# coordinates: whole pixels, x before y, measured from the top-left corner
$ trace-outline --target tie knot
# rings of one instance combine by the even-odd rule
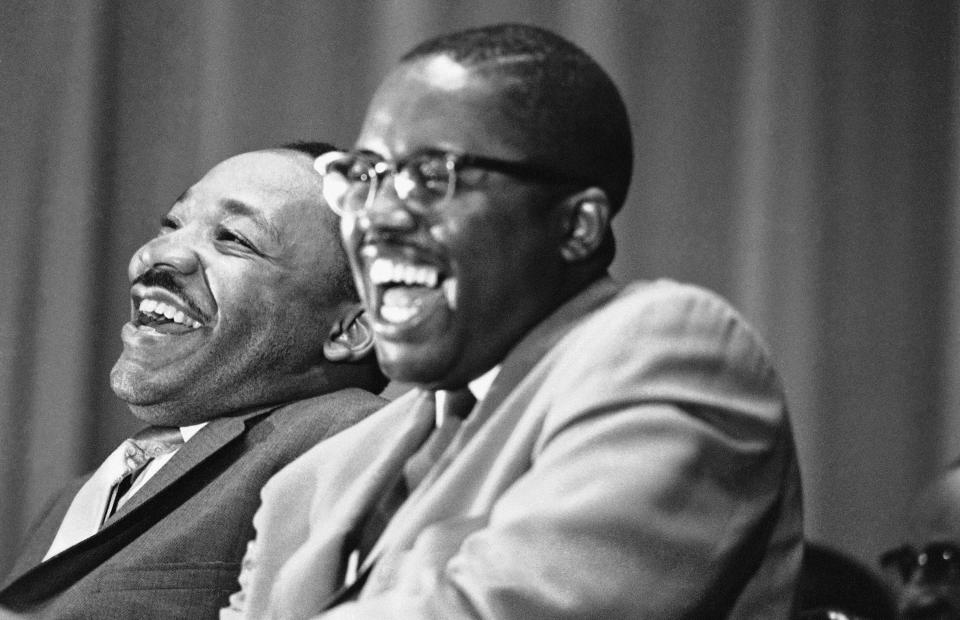
[[[177,450],[184,441],[179,428],[173,427],[151,426],[140,431],[124,442],[123,458],[124,466],[129,473],[135,471],[152,459]]]
[[[452,417],[461,420],[465,419],[469,414],[476,403],[476,399],[468,388],[465,387],[457,390],[445,390],[437,392],[437,404],[438,408],[442,414],[442,418],[448,419]]]

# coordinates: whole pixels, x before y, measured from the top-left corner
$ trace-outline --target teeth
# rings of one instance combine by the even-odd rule
[[[197,328],[201,327],[201,323],[188,316],[182,311],[164,302],[151,299],[142,299],[138,307],[139,311],[146,314],[153,314],[158,316],[162,316],[176,323],[184,325],[193,328]]]
[[[447,303],[451,310],[457,310],[457,279],[452,277],[444,280],[442,285],[444,296],[446,297]]]
[[[390,279],[389,276],[390,266],[386,260],[378,259],[371,265],[370,272],[370,279],[376,284],[380,284]]]
[[[376,258],[369,268],[369,276],[372,282],[377,285],[390,284],[401,284],[409,286],[419,285],[433,288],[437,285],[439,278],[438,270],[431,266],[417,266],[412,264],[399,262],[384,258]]]

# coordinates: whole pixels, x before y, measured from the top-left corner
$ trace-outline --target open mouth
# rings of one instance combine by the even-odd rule
[[[149,328],[163,334],[180,334],[196,330],[202,327],[204,323],[202,318],[185,302],[174,295],[164,290],[155,290],[147,293],[142,297],[134,297],[135,308],[133,322],[136,326]]]
[[[381,322],[394,326],[412,326],[420,323],[435,311],[445,306],[451,310],[456,310],[457,278],[445,274],[437,266],[404,258],[394,258],[378,256],[368,263],[368,280],[372,284],[373,302],[377,317]]]

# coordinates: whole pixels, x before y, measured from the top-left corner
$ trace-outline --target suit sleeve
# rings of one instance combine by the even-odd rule
[[[705,618],[725,615],[762,561],[783,502],[785,479],[796,472],[792,444],[780,384],[755,336],[723,301],[694,288],[627,303],[622,299],[574,333],[543,387],[551,397],[529,468],[498,500],[488,516],[441,521],[421,533],[389,590],[331,610],[324,618]],[[789,601],[792,584],[784,583],[783,596]]]

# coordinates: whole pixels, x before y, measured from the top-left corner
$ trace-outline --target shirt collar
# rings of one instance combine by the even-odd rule
[[[478,402],[483,400],[486,397],[493,382],[501,370],[501,365],[498,364],[479,377],[469,382],[468,386],[471,392]]]
[[[471,393],[478,402],[482,401],[487,395],[492,384],[501,369],[501,365],[497,365],[492,368],[479,377],[469,382],[468,387]],[[445,409],[444,405],[444,401],[446,394],[444,390],[439,390],[435,393],[436,403],[436,427],[439,428],[443,425],[442,413]]]
[[[203,422],[198,424],[188,426],[180,427],[180,430],[183,437],[184,442],[188,441],[209,422]]]

